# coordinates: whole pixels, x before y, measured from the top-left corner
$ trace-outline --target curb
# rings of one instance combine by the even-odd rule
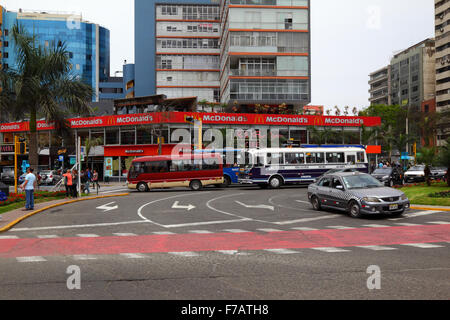
[[[411,206],[410,208],[414,210],[418,210],[431,211],[445,211],[450,212],[450,208],[443,208],[435,207],[437,208],[425,207]]]
[[[8,231],[10,229],[22,221],[30,217],[40,213],[47,210],[57,207],[63,206],[69,204],[85,201],[105,198],[120,197],[127,196],[130,194],[128,193],[120,194],[101,196],[87,198],[74,200],[69,201],[52,205],[43,208],[36,211],[30,213],[12,222],[6,226],[0,229],[0,233]]]

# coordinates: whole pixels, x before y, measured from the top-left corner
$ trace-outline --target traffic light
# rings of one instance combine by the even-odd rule
[[[27,145],[24,138],[20,138],[17,140],[19,140],[16,145],[16,153],[19,155],[25,155],[26,153]]]

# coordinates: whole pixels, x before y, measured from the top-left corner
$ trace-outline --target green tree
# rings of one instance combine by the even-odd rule
[[[71,114],[87,116],[91,114],[91,110],[88,104],[92,101],[93,93],[92,87],[84,83],[72,74],[69,54],[64,43],[59,43],[48,48],[37,44],[37,37],[29,35],[21,25],[17,24],[12,27],[11,34],[17,57],[17,70],[0,71],[2,83],[2,91],[0,106],[8,112],[12,119],[22,120],[28,117],[30,121],[29,161],[32,168],[38,169],[37,118],[45,118],[48,123],[52,122],[60,132],[68,128],[66,121],[67,116]],[[7,105],[7,111],[3,108]]]
[[[447,176],[446,178],[448,186],[450,187],[450,138],[448,138],[445,145],[441,147],[440,147],[438,156],[437,161],[438,164],[447,168]]]
[[[405,132],[406,122],[406,115],[407,113],[405,109],[397,105],[373,105],[358,113],[360,116],[369,117],[380,117],[383,124],[388,126],[384,128],[392,127],[390,128],[398,128],[399,131]]]
[[[312,127],[311,130],[311,138],[312,142],[319,145],[323,145],[328,143],[332,138],[336,134],[328,128],[325,128],[322,130],[317,129],[316,127]]]
[[[432,166],[436,163],[437,157],[437,150],[435,147],[427,148],[425,147],[420,149],[417,155],[417,162],[425,165],[426,166],[425,171],[425,178],[428,186],[430,186],[431,185],[430,172]]]
[[[86,159],[85,158],[86,164],[86,168],[89,168],[89,157],[90,151],[94,148],[98,146],[103,145],[103,139],[102,137],[99,137],[91,139],[89,138],[88,137],[85,141],[85,145]],[[91,169],[93,169],[92,167]]]
[[[204,110],[207,105],[209,104],[207,100],[202,100],[198,102],[198,106],[199,105],[201,106],[201,110],[199,111],[203,112],[206,110]]]

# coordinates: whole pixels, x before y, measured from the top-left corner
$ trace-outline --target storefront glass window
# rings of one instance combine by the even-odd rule
[[[135,135],[135,131],[134,129],[132,130],[121,130],[121,145],[134,145],[136,144]]]
[[[117,129],[107,129],[106,132],[106,145],[118,145],[119,143],[119,130]]]
[[[140,145],[147,145],[152,144],[152,142],[151,127],[144,129],[138,129],[137,132],[137,144]]]

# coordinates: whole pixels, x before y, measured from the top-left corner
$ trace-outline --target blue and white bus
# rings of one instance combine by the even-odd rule
[[[301,148],[293,148],[248,150],[245,157],[249,162],[245,170],[239,175],[239,183],[244,184],[251,184],[258,185],[263,188],[269,187],[276,189],[284,185],[293,184],[309,184],[315,182],[317,178],[321,176],[330,170],[337,169],[353,169],[365,173],[369,173],[369,165],[366,152],[364,146],[347,146],[343,147],[335,146],[304,146]]]
[[[244,166],[246,162],[243,158],[246,155],[245,150],[237,149],[205,149],[203,150],[195,150],[194,153],[199,153],[206,154],[204,153],[220,154],[223,160],[224,182],[223,187],[227,187],[233,184],[238,184],[239,175],[241,170]]]

